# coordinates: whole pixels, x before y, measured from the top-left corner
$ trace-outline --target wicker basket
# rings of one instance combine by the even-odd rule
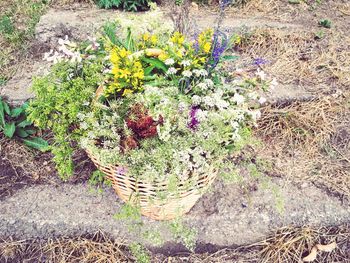
[[[186,183],[178,185],[178,191],[176,195],[169,193],[165,201],[159,197],[158,193],[162,192],[166,193],[168,188],[166,183],[156,183],[152,184],[140,181],[136,181],[134,177],[117,173],[117,166],[112,165],[108,166],[101,165],[97,159],[92,154],[88,152],[89,156],[99,170],[103,172],[111,182],[118,196],[125,202],[133,202],[133,198],[137,199],[137,204],[140,206],[141,214],[150,218],[157,220],[171,220],[190,211],[197,201],[212,183],[215,179],[217,175],[216,170],[207,175],[200,175],[191,178],[192,182],[191,187],[186,186]]]

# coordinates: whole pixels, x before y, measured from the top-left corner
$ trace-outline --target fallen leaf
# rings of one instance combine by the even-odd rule
[[[315,260],[317,256],[317,251],[318,251],[316,246],[314,246],[311,251],[309,255],[303,258],[303,262],[311,262]]]
[[[333,242],[327,245],[317,244],[316,246],[318,250],[325,252],[330,252],[334,250],[337,246],[336,242]]]
[[[96,101],[101,97],[104,92],[104,86],[101,85],[101,87],[100,85],[96,91],[94,100]]]

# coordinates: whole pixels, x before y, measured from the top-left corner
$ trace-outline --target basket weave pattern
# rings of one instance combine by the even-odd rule
[[[188,187],[183,184],[178,185],[176,194],[167,193],[168,187],[166,183],[156,183],[152,184],[147,182],[137,181],[134,177],[126,175],[122,175],[116,172],[118,167],[113,165],[101,165],[97,158],[88,152],[90,158],[99,170],[103,172],[112,183],[112,185],[118,196],[125,202],[133,202],[133,200],[137,200],[137,204],[140,206],[141,214],[150,218],[157,220],[169,220],[189,212],[190,210],[208,187],[213,183],[217,175],[216,171],[211,172],[207,175],[199,175],[195,177],[195,183]],[[165,201],[159,197],[159,193],[164,193],[168,195]]]

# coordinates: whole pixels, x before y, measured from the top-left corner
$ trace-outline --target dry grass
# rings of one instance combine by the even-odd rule
[[[296,31],[275,29],[256,29],[244,42],[242,46],[243,57],[250,60],[253,58],[263,58],[271,62],[264,67],[264,70],[277,77],[280,83],[300,85],[309,89],[315,86],[319,88],[328,89],[325,87],[341,87],[345,89],[350,86],[350,36],[345,35],[340,32],[328,32],[322,40],[315,40],[315,34],[311,32]]]
[[[302,184],[305,182],[311,182],[330,191],[330,193],[342,198],[350,199],[350,142],[349,138],[350,130],[350,121],[349,94],[342,97],[334,98],[330,96],[307,102],[296,102],[284,107],[268,107],[263,110],[262,117],[259,123],[259,127],[256,131],[257,136],[266,142],[265,147],[261,149],[260,153],[266,159],[275,164],[275,168],[285,179]]]
[[[129,262],[133,261],[132,257],[124,245],[111,239],[100,231],[91,236],[84,236],[73,238],[57,238],[45,240],[25,240],[17,241],[10,239],[0,241],[0,262],[7,262],[63,262],[78,263],[82,262],[89,263],[96,263],[100,262],[106,263]]]
[[[337,227],[324,227],[320,228],[300,227],[296,228],[290,227],[286,227],[279,230],[271,236],[257,243],[236,248],[230,248],[222,249],[214,253],[195,254],[183,253],[169,257],[159,254],[155,254],[151,255],[151,262],[195,262],[199,263],[230,262],[272,262],[276,263],[281,262],[300,262],[302,258],[309,254],[313,246],[320,244],[328,244],[336,241],[337,247],[333,252],[319,252],[314,262],[349,262],[350,254],[350,225],[342,225]],[[45,240],[21,240],[21,241],[10,239],[0,241],[0,261],[3,262],[68,262],[135,262],[135,258],[124,244],[110,238],[102,232],[98,232],[91,236],[84,236],[72,238],[57,238]]]

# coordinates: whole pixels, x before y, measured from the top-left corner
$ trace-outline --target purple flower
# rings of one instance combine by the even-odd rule
[[[232,0],[221,0],[220,3],[221,10],[222,9],[224,9],[231,4]]]
[[[198,119],[196,118],[196,114],[199,109],[199,107],[197,106],[192,106],[190,112],[190,122],[188,124],[188,128],[193,129],[191,130],[195,130],[198,126],[200,123]]]
[[[217,30],[214,34],[213,41],[212,61],[211,65],[214,69],[219,62],[221,57],[225,51],[227,47],[228,43],[227,37],[225,33],[218,31]]]
[[[126,167],[118,166],[116,170],[116,173],[119,175],[125,175],[128,171],[128,169]]]
[[[258,66],[263,65],[268,63],[268,61],[262,58],[258,58],[254,59],[254,60],[253,64]]]

